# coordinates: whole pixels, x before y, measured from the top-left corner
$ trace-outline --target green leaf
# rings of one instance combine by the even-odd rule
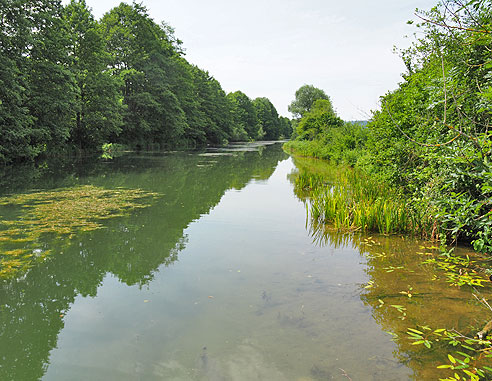
[[[476,378],[477,376],[477,375],[465,369],[464,368],[463,372],[468,375],[472,377],[472,378]]]
[[[450,354],[448,354],[448,359],[452,362],[450,363],[456,364],[456,359]]]
[[[462,370],[466,368],[468,368],[468,366],[466,365],[458,365],[460,366],[456,366],[455,365],[454,370]]]

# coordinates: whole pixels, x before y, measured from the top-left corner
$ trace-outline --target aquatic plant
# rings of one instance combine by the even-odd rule
[[[43,260],[50,254],[50,250],[40,241],[42,237],[50,236],[54,238],[66,237],[70,239],[77,233],[90,231],[103,228],[102,220],[126,215],[136,208],[143,208],[149,205],[142,200],[157,194],[137,189],[106,189],[90,185],[67,188],[14,195],[0,198],[0,204],[11,218],[0,220],[0,279],[12,278],[26,271],[35,263]]]
[[[452,255],[452,251],[439,252],[439,248],[433,245],[420,246],[421,252],[416,252],[417,255],[427,259],[422,262],[415,255],[407,262],[398,261],[392,266],[387,265],[388,255],[380,251],[382,247],[368,237],[360,241],[366,246],[375,248],[366,257],[370,259],[370,264],[379,274],[400,273],[392,279],[387,277],[377,279],[373,277],[363,288],[371,298],[371,304],[375,311],[387,310],[382,314],[391,315],[390,320],[408,321],[409,325],[392,329],[392,339],[409,353],[414,353],[409,357],[416,358],[434,368],[434,374],[432,369],[427,369],[428,375],[419,379],[461,380],[489,380],[492,375],[490,364],[492,357],[492,335],[485,337],[489,331],[484,328],[481,339],[474,335],[479,329],[468,324],[457,324],[456,315],[459,320],[466,316],[468,307],[455,305],[451,306],[450,299],[460,299],[475,310],[471,316],[475,319],[469,320],[471,310],[468,310],[468,321],[481,324],[481,314],[477,314],[476,305],[466,301],[466,293],[473,290],[477,293],[475,286],[482,286],[486,295],[490,295],[490,287],[487,283],[481,268],[482,263],[479,255]],[[430,302],[438,304],[441,312],[436,314],[436,319],[422,312],[424,298],[427,298],[438,290],[442,291],[435,294],[439,300]],[[406,280],[418,282],[397,293],[403,296],[405,300],[392,293],[394,289],[394,282],[398,277],[400,285]],[[421,279],[430,275],[436,283],[434,288]],[[446,283],[450,286],[458,286],[448,293],[442,288]],[[492,311],[485,298],[473,295]],[[449,274],[460,278],[460,284],[451,282]],[[458,329],[465,330],[466,334],[460,333]],[[415,277],[409,274],[417,270]],[[445,272],[445,278],[438,274]],[[448,314],[455,314],[450,320]],[[400,313],[392,314],[390,310]],[[400,266],[395,265],[399,262]]]
[[[407,334],[409,339],[413,341],[412,345],[423,345],[430,350],[433,345],[440,342],[444,342],[453,347],[454,353],[447,353],[448,364],[437,365],[437,369],[448,369],[452,371],[453,375],[441,380],[468,380],[477,381],[481,379],[486,379],[492,372],[492,368],[487,365],[492,358],[492,341],[468,337],[456,331],[442,328],[434,330],[427,326],[419,326],[420,329],[408,328]]]
[[[485,270],[475,261],[470,259],[469,256],[464,257],[454,256],[446,252],[439,256],[430,258],[421,263],[426,264],[435,265],[439,270],[444,271],[448,283],[452,286],[458,286],[458,287],[466,285],[474,287],[484,287],[484,284],[490,280],[485,276]]]
[[[352,231],[357,230],[378,232],[383,234],[400,233],[413,233],[422,235],[431,231],[433,218],[430,210],[424,210],[417,205],[413,205],[399,192],[385,183],[349,167],[331,165],[325,162],[323,171],[304,165],[309,159],[296,158],[296,163],[301,168],[301,172],[295,176],[295,192],[302,199],[307,200],[307,206],[311,219],[323,223],[330,224],[334,229]]]

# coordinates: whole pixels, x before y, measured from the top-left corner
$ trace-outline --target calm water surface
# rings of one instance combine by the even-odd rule
[[[0,379],[5,380],[321,380],[383,380],[434,379],[438,355],[429,356],[402,340],[395,342],[387,331],[404,335],[407,325],[424,324],[468,330],[487,319],[487,312],[470,301],[468,292],[447,286],[444,281],[430,281],[430,271],[414,262],[422,243],[397,237],[369,237],[328,234],[322,244],[314,242],[306,223],[306,208],[294,193],[290,179],[297,169],[292,158],[283,153],[279,144],[267,146],[255,145],[202,153],[186,153],[130,155],[90,166],[69,166],[27,181],[5,180],[5,193],[91,184],[111,189],[118,187],[137,188],[159,193],[148,208],[137,210],[128,216],[105,220],[105,229],[78,234],[62,246],[45,238],[42,244],[54,250],[49,258],[18,279],[3,282],[0,295]],[[408,314],[405,322],[394,308],[379,307],[378,299],[407,306]],[[411,300],[398,292],[411,286],[419,295]],[[404,270],[387,272],[388,266],[404,266]],[[373,255],[382,252],[389,253],[384,260]],[[364,288],[371,280],[378,287]]]

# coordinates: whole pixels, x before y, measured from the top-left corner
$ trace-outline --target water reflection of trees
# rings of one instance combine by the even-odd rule
[[[407,334],[408,328],[417,328],[421,326],[428,326],[433,329],[441,328],[454,329],[472,337],[490,318],[489,312],[472,297],[473,290],[468,286],[460,287],[452,287],[447,283],[444,273],[431,265],[421,263],[426,259],[440,254],[433,244],[412,238],[399,236],[367,235],[356,232],[344,233],[320,223],[306,214],[306,227],[313,239],[313,243],[320,246],[349,247],[356,249],[365,260],[366,270],[370,282],[361,286],[361,301],[372,308],[372,316],[384,331],[395,334],[395,342],[398,349],[394,352],[395,359],[413,370],[415,379],[422,380],[443,378],[450,375],[441,369],[437,369],[438,365],[448,363],[447,354],[453,352],[453,348],[446,342],[435,342],[430,350],[421,345],[413,345]],[[322,169],[322,162],[315,160],[304,159],[296,162],[298,170],[290,175],[296,196],[307,204],[309,200],[309,194],[296,187],[295,180],[298,174],[303,172],[316,173]],[[492,287],[488,284],[480,290],[486,299],[492,300]],[[464,248],[456,248],[455,255],[475,255]],[[393,337],[388,335],[388,341]]]
[[[74,238],[53,241],[46,237],[40,244],[54,252],[52,256],[40,265],[33,268],[21,278],[3,282],[0,286],[0,380],[29,380],[41,378],[47,369],[50,351],[57,345],[57,338],[64,325],[63,317],[77,296],[95,296],[106,275],[112,274],[127,285],[144,285],[151,281],[160,267],[172,264],[186,244],[186,237],[183,232],[191,222],[206,214],[219,202],[225,191],[232,188],[241,189],[252,179],[266,179],[271,176],[279,160],[287,157],[277,145],[260,151],[236,152],[232,155],[201,156],[197,154],[178,153],[165,156],[148,154],[123,157],[112,162],[70,166],[66,172],[59,169],[48,169],[44,172],[38,168],[31,186],[37,188],[48,188],[84,184],[92,184],[109,188],[120,187],[137,188],[160,193],[161,197],[149,208],[138,210],[130,216],[109,220],[105,224],[107,228],[78,235]],[[11,182],[10,190],[27,190],[27,184],[22,180]]]

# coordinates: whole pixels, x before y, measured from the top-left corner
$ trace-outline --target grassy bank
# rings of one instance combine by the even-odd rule
[[[327,160],[330,159],[330,153],[327,146],[323,144],[319,141],[305,141],[291,140],[293,141],[286,142],[283,147],[286,152],[294,154],[305,157],[310,157]]]
[[[339,125],[324,129],[316,134],[315,138],[310,140],[298,139],[287,142],[284,146],[284,150],[294,154],[307,157],[312,157],[327,160],[337,164],[345,164],[351,166],[355,166],[358,161],[365,155],[365,143],[367,139],[368,132],[366,128],[360,124],[356,123],[345,122]],[[303,134],[303,130],[299,129],[298,133]]]

